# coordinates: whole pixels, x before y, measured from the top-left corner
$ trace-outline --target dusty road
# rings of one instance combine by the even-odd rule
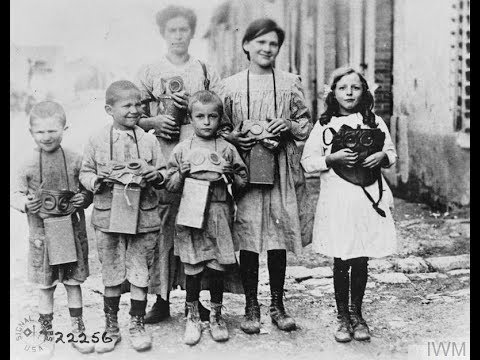
[[[128,340],[128,312],[130,299],[128,293],[123,295],[120,304],[120,322],[123,339],[114,352],[100,356],[96,354],[79,355],[67,344],[57,344],[53,359],[149,359],[153,358],[174,359],[359,359],[420,359],[412,346],[418,345],[425,349],[428,342],[455,341],[460,344],[470,338],[470,282],[469,261],[445,258],[448,263],[434,268],[425,258],[468,255],[470,244],[469,211],[459,211],[448,214],[438,214],[429,210],[426,206],[396,199],[395,218],[398,232],[399,254],[372,265],[365,298],[364,315],[372,331],[372,341],[365,343],[353,342],[346,344],[335,343],[332,335],[336,326],[333,280],[329,274],[302,277],[300,273],[318,268],[326,269],[331,266],[331,259],[312,253],[308,246],[302,256],[296,257],[289,254],[286,287],[286,307],[299,324],[299,330],[285,334],[273,327],[268,316],[269,294],[268,281],[264,257],[262,261],[260,281],[260,301],[262,305],[262,333],[258,335],[246,335],[238,328],[243,312],[244,300],[242,295],[225,294],[226,317],[231,337],[227,343],[215,343],[211,338],[206,323],[200,343],[192,348],[182,344],[184,326],[183,307],[186,293],[182,290],[172,291],[171,318],[157,325],[146,326],[153,336],[153,349],[145,353],[137,353],[130,348]],[[25,216],[12,210],[10,221],[11,228],[10,247],[11,311],[10,315],[12,359],[30,359],[32,354],[24,349],[13,337],[15,327],[26,316],[37,317],[37,294],[26,282],[26,261],[27,225]],[[84,302],[84,315],[88,334],[104,330],[102,288],[95,242],[89,228],[91,275],[83,286]],[[94,106],[84,107],[80,106],[70,112],[73,128],[80,132],[79,136],[66,135],[66,141],[80,149],[82,143],[94,129],[106,123],[107,119],[99,116],[101,104],[94,101]],[[56,294],[54,326],[56,331],[68,333],[69,321],[65,289],[59,285]],[[11,159],[15,162],[30,145],[29,135],[22,132],[24,124],[18,118],[11,135],[13,142]],[[209,292],[202,292],[201,298],[208,306]],[[154,297],[149,296],[149,308],[154,301]],[[309,182],[312,189],[316,188],[315,182]]]

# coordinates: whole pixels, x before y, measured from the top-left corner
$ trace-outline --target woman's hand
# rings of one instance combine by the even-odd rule
[[[169,94],[173,98],[175,106],[180,109],[187,109],[188,105],[188,103],[189,93],[183,90],[182,91]]]
[[[269,124],[267,130],[271,133],[275,135],[279,134],[279,133],[291,130],[292,126],[291,120],[280,118],[276,118],[272,119],[266,119],[269,120]]]
[[[381,151],[373,154],[369,156],[363,161],[361,165],[364,167],[368,168],[372,168],[380,166],[382,162],[386,157],[387,156],[385,152]]]
[[[255,138],[246,135],[247,130],[240,130],[241,125],[242,127],[242,122],[239,122],[231,132],[225,136],[225,139],[231,143],[236,147],[244,151],[248,151],[254,146],[256,142]]]
[[[173,117],[169,115],[164,115],[160,114],[151,118],[152,123],[152,128],[154,128],[156,134],[165,139],[169,140],[175,137],[179,137],[180,129],[177,123],[175,122]]]
[[[331,154],[329,154],[326,158],[327,167],[333,164],[339,164],[344,165],[348,167],[353,167],[357,161],[358,159],[358,153],[352,151],[352,150],[346,148]]]

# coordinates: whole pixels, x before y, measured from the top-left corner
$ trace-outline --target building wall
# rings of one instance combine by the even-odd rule
[[[396,193],[443,207],[456,204],[467,205],[470,201],[470,150],[460,147],[457,141],[459,133],[454,131],[454,101],[452,90],[452,26],[446,24],[452,24],[452,0],[418,0],[414,1],[396,0],[394,11],[393,100],[393,114],[391,128],[396,142],[399,159],[394,176],[390,176]]]

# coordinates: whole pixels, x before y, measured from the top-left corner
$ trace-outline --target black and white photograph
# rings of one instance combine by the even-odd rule
[[[470,359],[470,0],[10,0],[10,360],[102,359],[107,360],[162,359],[391,360]]]

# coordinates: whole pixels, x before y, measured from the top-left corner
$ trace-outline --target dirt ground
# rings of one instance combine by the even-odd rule
[[[418,359],[413,354],[412,346],[417,345],[425,347],[428,341],[470,341],[470,277],[467,271],[462,274],[413,281],[403,284],[382,283],[370,277],[364,301],[364,316],[370,327],[373,339],[365,343],[355,341],[345,344],[336,343],[332,335],[336,327],[335,304],[332,286],[307,286],[288,277],[286,281],[286,308],[297,321],[298,329],[290,333],[281,332],[271,324],[268,313],[269,287],[264,283],[259,287],[262,316],[262,332],[257,335],[246,335],[238,328],[244,312],[244,295],[225,294],[224,300],[226,319],[230,332],[230,341],[216,344],[211,338],[206,323],[200,344],[192,347],[183,344],[182,339],[185,321],[183,317],[185,294],[184,290],[173,290],[171,297],[171,318],[157,325],[146,326],[153,336],[153,349],[141,354],[130,348],[128,337],[128,314],[130,299],[129,293],[122,295],[119,315],[123,339],[113,353],[80,355],[67,344],[57,344],[53,359],[149,359],[153,358],[176,359],[348,359]],[[399,251],[396,257],[418,256],[422,257],[470,254],[470,218],[468,209],[461,209],[451,213],[435,213],[423,204],[412,203],[396,198],[394,214],[398,233]],[[17,324],[25,317],[37,318],[37,294],[26,281],[27,225],[25,215],[11,210],[10,314],[12,335]],[[104,330],[103,311],[102,286],[95,242],[90,228],[90,276],[83,286],[85,323],[89,334]],[[69,332],[69,320],[65,289],[59,285],[55,295],[54,323],[55,331]],[[314,254],[308,245],[301,256],[288,255],[288,266],[301,265],[309,268],[332,265],[331,259]],[[89,132],[106,122],[95,122],[91,115],[99,109],[89,110],[78,107],[76,116],[86,119],[82,127]],[[31,359],[32,353],[24,350],[19,342],[12,338],[12,359]],[[14,154],[11,159],[16,160],[15,151],[21,151],[27,138],[15,135]],[[201,292],[201,300],[208,306],[209,293]],[[308,183],[314,193],[317,186],[313,180]],[[149,294],[148,309],[156,299]],[[78,145],[84,140],[80,138],[69,138]],[[265,272],[265,258],[261,258],[261,271]],[[25,126],[20,121],[14,124],[19,130]],[[73,127],[80,129],[77,121]]]

